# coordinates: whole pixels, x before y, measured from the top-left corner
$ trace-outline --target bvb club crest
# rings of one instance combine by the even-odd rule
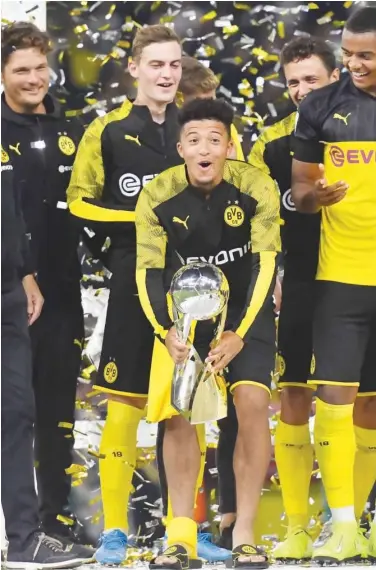
[[[224,220],[229,226],[234,227],[239,227],[243,224],[244,220],[244,212],[239,206],[235,205],[231,205],[226,208],[224,214]]]
[[[1,147],[1,163],[5,163],[9,162],[9,154],[4,150],[2,146]]]
[[[61,135],[58,140],[58,145],[61,152],[66,155],[69,156],[73,155],[75,152],[76,148],[75,144],[71,138],[67,136],[63,135]]]
[[[104,378],[107,383],[111,384],[115,382],[118,376],[118,370],[117,366],[115,362],[109,362],[104,368],[103,374]]]

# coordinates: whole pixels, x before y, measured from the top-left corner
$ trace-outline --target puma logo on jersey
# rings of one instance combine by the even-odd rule
[[[136,143],[137,145],[141,146],[141,144],[139,140],[139,136],[137,134],[137,137],[134,137],[130,135],[125,135],[125,139],[128,140],[129,140]]]
[[[19,151],[20,142],[18,142],[15,146],[11,145],[9,145],[9,149],[14,151],[16,154],[20,156],[21,154],[20,149]]]
[[[180,224],[184,226],[186,230],[188,230],[188,226],[187,223],[190,216],[188,215],[185,220],[183,220],[175,216],[174,216],[172,221],[176,223]]]
[[[348,118],[351,114],[351,112],[344,116],[338,113],[335,113],[333,116],[334,119],[337,119],[343,121],[346,126],[348,126]]]

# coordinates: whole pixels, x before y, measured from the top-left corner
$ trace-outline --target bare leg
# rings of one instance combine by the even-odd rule
[[[194,532],[194,538],[192,534],[196,483],[200,468],[200,449],[197,437],[196,427],[191,425],[181,416],[176,416],[166,421],[163,449],[164,463],[173,516],[167,528],[168,544],[179,544],[185,547],[190,555],[195,555],[197,536],[196,526]],[[157,558],[157,563],[161,564],[170,565],[178,560],[174,557],[162,555]],[[190,531],[186,534],[187,525],[176,520],[180,518],[191,520]]]
[[[254,523],[264,482],[271,456],[271,444],[269,428],[268,409],[270,398],[269,392],[261,386],[253,385],[240,385],[235,388],[234,399],[239,426],[234,458],[234,468],[236,480],[237,508],[237,517],[233,535],[234,548],[242,544],[254,545]],[[263,560],[257,556],[251,556],[252,561]]]
[[[280,417],[283,422],[290,425],[296,425],[300,426],[308,423],[312,406],[312,399],[314,391],[303,384],[302,387],[292,386],[291,387],[287,386],[282,389],[280,397],[281,401],[281,415]]]
[[[176,416],[166,421],[166,427],[163,450],[167,481],[171,500],[173,515],[175,517],[184,517],[193,518],[195,498],[195,488],[200,466],[200,450],[197,438],[196,428],[190,424],[181,416]]]

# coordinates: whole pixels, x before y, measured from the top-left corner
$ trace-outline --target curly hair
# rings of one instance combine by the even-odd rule
[[[292,62],[304,60],[314,55],[320,58],[329,73],[332,73],[337,66],[336,57],[333,45],[323,39],[311,36],[307,37],[304,36],[296,38],[285,44],[281,52],[280,59],[282,67]]]

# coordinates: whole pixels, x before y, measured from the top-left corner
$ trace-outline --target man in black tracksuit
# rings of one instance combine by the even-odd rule
[[[67,568],[77,566],[81,561],[75,552],[63,552],[60,543],[51,539],[39,531],[38,502],[34,484],[33,453],[33,426],[35,414],[34,397],[32,386],[32,370],[30,338],[28,331],[28,311],[30,321],[38,318],[43,304],[43,298],[35,282],[33,288],[33,306],[28,305],[24,289],[26,281],[30,284],[33,280],[32,267],[20,204],[20,198],[13,185],[13,167],[8,152],[2,148],[1,157],[1,270],[2,274],[1,291],[2,314],[1,319],[1,435],[1,493],[6,532],[9,543],[7,557],[7,566],[15,569],[29,567],[49,568],[53,565],[60,568]]]
[[[31,257],[37,281],[45,301],[42,316],[30,328],[33,362],[33,380],[36,408],[35,437],[35,454],[41,519],[45,531],[56,536],[66,544],[72,538],[69,524],[62,524],[63,516],[70,518],[68,499],[70,491],[70,478],[65,471],[72,464],[73,432],[76,386],[80,364],[83,323],[80,290],[80,268],[77,253],[79,235],[68,214],[65,195],[77,147],[84,130],[77,120],[68,121],[47,91],[49,73],[46,54],[49,49],[48,37],[31,24],[15,23],[4,29],[2,37],[2,72],[4,91],[2,98],[2,144],[13,165],[14,184],[21,197],[22,210],[30,245]],[[33,293],[26,289],[29,301]]]

